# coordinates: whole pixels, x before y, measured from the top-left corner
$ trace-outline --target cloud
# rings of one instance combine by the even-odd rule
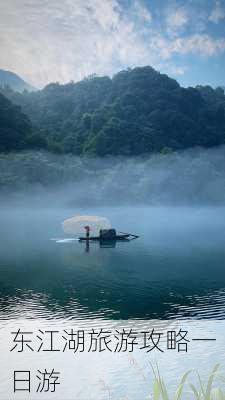
[[[221,52],[225,51],[225,39],[215,39],[207,34],[196,34],[189,37],[181,38],[174,41],[170,47],[171,52],[176,52],[182,54],[193,53],[198,54],[202,56],[213,56],[218,54]]]
[[[180,37],[170,40],[161,36],[155,37],[152,43],[153,51],[156,51],[158,48],[158,54],[165,60],[169,59],[175,54],[185,55],[188,54],[195,54],[200,56],[209,57],[217,55],[225,51],[225,39],[217,39],[213,38],[207,34],[195,34],[190,36]]]
[[[8,0],[6,4],[0,3],[0,23],[1,67],[16,71],[26,78],[35,85],[43,85],[50,81],[58,81],[78,80],[94,72],[98,74],[106,74],[110,75],[122,67],[139,64],[154,63],[154,58],[149,53],[146,45],[142,39],[142,21],[150,22],[151,15],[141,2],[136,1],[134,7],[140,22],[136,22],[131,18],[134,8],[126,13],[116,0],[75,0],[56,0],[52,2],[45,0],[34,1],[20,0]]]
[[[212,11],[209,17],[210,22],[219,23],[220,21],[221,20],[225,18],[225,11],[222,7],[219,1],[217,1],[215,5],[215,7]]]
[[[163,18],[154,16],[142,0],[135,0],[125,7],[119,0],[52,0],[7,0],[7,2],[0,2],[0,68],[8,69],[18,73],[36,87],[40,87],[52,81],[67,82],[71,80],[77,81],[88,75],[95,73],[99,75],[111,75],[121,69],[141,65],[150,65],[160,70],[163,63],[169,74],[173,69],[173,75],[181,75],[185,69],[181,65],[176,66],[173,61],[174,54],[186,55],[191,54],[210,57],[219,54],[225,50],[225,38],[216,39],[205,33],[188,34],[185,30],[189,24],[191,17],[190,8],[179,8],[173,11],[166,9],[167,13],[166,22]]]
[[[150,23],[152,21],[152,17],[151,13],[147,7],[145,7],[145,5],[139,1],[135,1],[134,4],[134,9],[137,15],[142,21]]]
[[[187,10],[183,9],[185,8],[180,8],[170,12],[167,16],[167,26],[169,30],[173,32],[179,30],[185,26],[188,22],[189,19],[187,14]]]
[[[180,67],[181,66],[172,65],[168,65],[167,67],[167,71],[173,76],[180,76],[184,75],[184,74],[187,70],[188,68],[184,66]],[[165,66],[164,67],[165,69]]]

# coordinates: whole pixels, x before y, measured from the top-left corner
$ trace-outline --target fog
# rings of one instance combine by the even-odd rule
[[[3,317],[22,317],[26,308],[28,317],[55,318],[72,318],[78,315],[85,318],[141,318],[172,318],[176,317],[207,318],[224,318],[225,256],[224,244],[225,222],[225,166],[224,147],[208,150],[196,149],[170,154],[131,158],[119,157],[100,159],[75,157],[71,155],[56,155],[40,152],[32,152],[0,156],[1,186],[0,232],[1,236],[0,249],[1,278],[0,291],[2,297],[0,308]],[[110,247],[101,247],[99,243],[91,243],[89,249],[73,237],[66,236],[62,228],[62,221],[75,214],[99,215],[108,218],[116,231],[129,232],[139,235],[139,239],[126,243],[117,243]],[[59,243],[64,238],[70,240]]]
[[[92,206],[149,205],[189,206],[212,205],[225,205],[225,146],[209,149],[198,148],[167,154],[155,154],[150,156],[136,157],[108,157],[104,158],[78,157],[71,155],[55,155],[43,152],[30,152],[7,155],[2,155],[0,159],[1,199],[1,205],[49,207],[69,207],[77,206],[88,207]]]

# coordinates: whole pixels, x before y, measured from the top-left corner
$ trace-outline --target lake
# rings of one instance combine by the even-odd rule
[[[13,368],[23,369],[26,364],[32,370],[47,366],[62,369],[64,374],[64,384],[54,399],[132,400],[149,399],[152,379],[150,362],[157,362],[169,382],[171,391],[176,386],[178,378],[189,368],[200,368],[206,374],[217,361],[223,363],[225,318],[225,208],[124,207],[114,208],[79,209],[23,208],[17,210],[5,208],[1,210],[0,293],[0,312],[2,339],[0,343],[2,361],[0,371],[4,381],[0,387],[0,397],[7,400],[12,398],[9,392],[9,381]],[[9,352],[11,333],[20,327],[26,331],[54,328],[61,330],[78,324],[86,329],[99,328],[108,329],[118,323],[141,330],[153,320],[156,325],[161,323],[165,326],[175,323],[188,327],[194,336],[204,335],[218,338],[217,342],[207,345],[197,344],[190,354],[150,354],[138,352],[120,354],[111,358],[110,354],[81,354],[71,357],[65,353],[57,355],[27,353],[23,355]],[[114,247],[102,247],[97,243],[91,243],[88,252],[85,244],[65,235],[62,229],[62,221],[75,214],[81,214],[105,216],[118,231],[135,233],[141,237],[130,242],[117,242]],[[16,393],[15,398],[22,399],[30,398],[25,394]],[[49,399],[48,394],[42,394],[41,399]],[[40,399],[35,392],[32,398]],[[74,381],[75,387],[70,384]]]
[[[179,318],[225,318],[225,208],[143,208],[120,208],[85,210],[76,209],[4,210],[1,215],[1,242],[0,263],[1,269],[0,292],[0,316],[5,319],[24,317],[24,312],[28,318],[78,318],[141,319],[158,318],[162,319]],[[91,243],[89,252],[86,252],[85,244],[74,241],[64,241],[59,239],[71,239],[63,233],[61,225],[63,220],[77,213],[107,216],[114,227],[124,232],[131,232],[140,235],[139,239],[126,243],[117,242],[115,248],[101,248],[98,243]]]

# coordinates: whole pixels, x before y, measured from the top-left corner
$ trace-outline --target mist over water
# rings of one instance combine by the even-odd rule
[[[26,331],[41,329],[75,327],[111,329],[114,323],[130,324],[139,331],[154,319],[163,324],[168,319],[169,324],[180,321],[180,327],[187,326],[187,320],[196,325],[196,336],[208,334],[219,339],[208,346],[200,346],[182,360],[180,374],[200,365],[206,371],[219,361],[223,362],[224,330],[217,320],[225,319],[225,167],[224,147],[211,150],[192,150],[181,153],[131,159],[120,158],[96,159],[78,158],[71,156],[56,156],[45,153],[28,153],[0,158],[1,176],[7,176],[12,185],[2,190],[0,213],[0,316],[2,328],[11,332],[20,326]],[[139,353],[135,357],[136,363],[132,363],[125,353],[123,358],[105,359],[99,356],[94,363],[85,357],[62,357],[59,365],[67,371],[72,371],[71,380],[63,394],[58,397],[80,395],[80,388],[85,388],[84,399],[88,390],[99,399],[99,387],[88,378],[111,380],[112,393],[127,395],[133,399],[143,398],[149,393],[151,372],[149,354]],[[128,242],[102,246],[98,243],[90,243],[89,249],[71,235],[66,235],[62,228],[62,221],[76,214],[106,216],[117,231],[130,232],[139,235],[139,239]],[[167,365],[166,374],[171,388],[177,384],[177,363],[180,358],[164,354],[162,359],[154,353],[151,359],[154,363],[156,355],[161,370]],[[25,365],[33,366],[36,371],[36,360],[24,362],[24,358],[9,359],[8,352],[2,364],[6,368],[23,369]],[[146,382],[140,385],[140,379],[136,369],[139,364],[146,373]],[[0,388],[0,395],[8,392],[6,385]],[[46,352],[45,365],[52,361]],[[75,388],[70,385],[76,375]],[[193,324],[190,332],[195,335],[195,329]]]
[[[0,261],[1,273],[0,285],[1,301],[1,317],[6,318],[35,317],[52,318],[130,318],[224,318],[225,296],[225,166],[224,147],[207,150],[197,149],[170,154],[146,156],[141,158],[80,158],[69,155],[52,155],[40,152],[2,156],[0,160],[2,178],[7,175],[13,183],[9,188],[2,187],[0,221]],[[113,227],[119,231],[137,234],[140,238],[129,243],[118,243],[110,248],[103,248],[93,243],[87,253],[85,246],[63,232],[62,221],[76,214],[97,215],[109,218]]]
[[[81,206],[85,207],[96,206],[146,205],[181,206],[225,205],[225,146],[219,148],[205,149],[197,148],[169,154],[158,154],[133,158],[115,157],[98,158],[84,157],[80,158],[72,155],[56,155],[40,152],[31,152],[1,156],[0,160],[1,180],[1,204],[24,207],[32,206],[41,207],[74,207]]]

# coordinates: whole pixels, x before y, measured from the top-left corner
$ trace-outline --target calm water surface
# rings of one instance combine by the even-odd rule
[[[43,209],[39,210],[25,209],[5,209],[1,211],[0,276],[0,319],[18,318],[67,319],[149,319],[192,318],[197,319],[208,318],[221,319],[225,318],[225,208],[127,208],[80,209]],[[69,238],[62,232],[61,221],[77,213],[105,216],[110,219],[112,226],[124,232],[132,232],[140,235],[139,239],[126,243],[117,242],[115,247],[103,248],[97,243],[91,244],[88,253],[84,245],[75,240],[59,240]]]
[[[224,373],[224,361],[225,343],[224,339],[225,297],[225,208],[127,208],[83,209],[3,209],[0,214],[0,352],[1,356],[0,371],[0,398],[7,400],[14,398],[21,400],[31,399],[24,391],[13,396],[12,374],[14,370],[30,369],[33,377],[38,369],[55,368],[61,373],[62,382],[54,396],[55,400],[69,399],[78,400],[150,400],[153,378],[150,364],[157,362],[166,382],[170,393],[174,392],[181,377],[187,370],[195,368],[206,378],[213,366],[219,362]],[[82,327],[89,330],[93,327],[111,330],[113,325],[118,323],[130,326],[140,332],[156,324],[147,320],[155,318],[161,324],[180,323],[179,328],[186,328],[193,337],[212,337],[218,339],[208,344],[193,342],[187,354],[180,354],[176,352],[148,353],[141,351],[117,354],[108,352],[98,353],[29,352],[19,353],[9,351],[12,346],[12,333],[18,330],[36,332],[52,329],[60,330]],[[112,226],[124,232],[134,232],[141,238],[128,243],[117,243],[115,247],[100,247],[98,243],[91,244],[87,253],[85,245],[64,234],[61,227],[62,220],[79,213],[104,216],[111,220]],[[42,393],[42,400],[53,398],[51,393]],[[32,399],[41,399],[33,387]]]

